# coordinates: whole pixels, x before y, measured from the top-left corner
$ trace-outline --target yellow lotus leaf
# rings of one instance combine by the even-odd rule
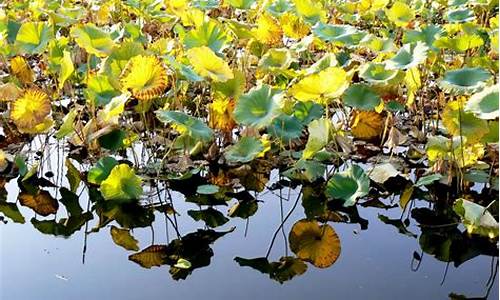
[[[229,98],[220,98],[214,100],[209,106],[209,126],[215,129],[219,129],[226,132],[230,131],[236,126],[236,122],[232,116],[233,110],[234,112],[235,101]]]
[[[391,8],[386,10],[386,14],[389,20],[399,27],[404,27],[408,25],[415,17],[415,13],[414,10],[405,3],[401,2],[397,1],[399,2],[395,2]]]
[[[161,96],[167,87],[168,83],[167,71],[159,59],[154,56],[149,56],[137,55],[130,59],[121,76],[121,82],[123,89],[130,91],[134,97],[140,100],[150,100]]]
[[[464,111],[464,106],[463,99],[449,102],[444,109],[442,115],[442,120],[443,124],[450,134],[454,136],[465,136],[470,143],[479,141],[489,130],[487,121],[477,118],[473,113]]]
[[[32,134],[37,134],[44,133],[51,129],[54,124],[53,120],[50,116],[45,118],[42,122],[38,124],[33,127],[18,127],[19,132],[23,133]]]
[[[301,101],[307,101],[312,100],[323,104],[327,104],[331,98],[336,98],[343,94],[343,93],[349,84],[348,75],[341,67],[330,67],[318,73],[310,75],[301,80],[290,89],[290,93],[297,99]]]
[[[51,112],[51,104],[47,95],[42,91],[34,89],[29,89],[24,94],[24,95],[12,103],[10,117],[17,127],[26,129],[35,127],[37,125],[42,123]]]
[[[300,39],[307,35],[310,31],[310,27],[298,16],[292,13],[287,12],[283,14],[280,18],[280,22],[283,29],[284,34],[289,37],[295,39]]]
[[[352,135],[356,138],[364,140],[371,140],[381,136],[385,125],[385,118],[382,114],[372,111],[358,111],[354,110],[352,114],[350,123]]]
[[[389,0],[361,0],[359,3],[359,9],[361,13],[363,13],[367,11],[374,12],[375,12],[382,9],[386,7],[389,2]]]
[[[295,5],[295,9],[299,15],[310,21],[311,23],[315,23],[319,21],[324,22],[326,21],[327,11],[322,7],[321,1],[313,0],[293,0],[293,4]]]
[[[34,210],[38,214],[42,216],[47,216],[51,214],[55,214],[59,208],[58,201],[51,196],[49,192],[41,190],[34,195],[27,193],[22,192],[19,196],[19,200],[22,206],[26,206]]]
[[[262,14],[257,20],[257,27],[252,31],[255,37],[255,39],[264,44],[271,45],[277,45],[281,43],[282,39],[282,35],[283,33],[281,27],[275,19],[271,16],[266,14]]]
[[[22,90],[13,83],[9,82],[10,83],[1,84],[0,87],[0,102],[6,101],[7,102],[13,101],[20,97],[22,93]]]
[[[339,238],[333,228],[327,224],[320,226],[317,221],[311,221],[303,219],[294,224],[289,235],[289,241],[291,250],[302,260],[308,261],[318,268],[326,268],[334,264],[340,255],[341,250],[341,246]]]
[[[12,73],[15,76],[24,84],[26,84],[33,83],[34,79],[34,74],[32,70],[26,61],[22,56],[17,56],[13,58],[12,58],[10,62],[10,65]]]
[[[199,47],[192,48],[187,51],[187,56],[191,64],[196,72],[203,77],[207,77],[217,82],[224,82],[235,77],[232,71],[229,67],[226,61],[219,57],[208,47],[203,46]]]

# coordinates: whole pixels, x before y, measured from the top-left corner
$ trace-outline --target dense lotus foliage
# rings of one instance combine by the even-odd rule
[[[90,0],[86,1],[56,0],[19,1],[8,0],[0,2],[0,189],[11,180],[17,180],[21,189],[16,203],[0,198],[0,213],[8,220],[25,223],[17,204],[31,208],[38,216],[30,221],[40,232],[68,237],[94,218],[99,218],[90,234],[111,224],[112,241],[130,251],[140,250],[131,229],[150,226],[159,211],[175,226],[175,216],[181,213],[205,224],[207,228],[182,236],[166,245],[152,245],[128,258],[146,268],[168,264],[175,279],[184,278],[194,269],[207,265],[212,254],[210,244],[233,229],[213,231],[233,218],[249,219],[258,209],[257,193],[282,187],[300,188],[299,198],[305,209],[305,218],[294,223],[289,236],[290,248],[296,256],[285,256],[272,263],[266,258],[235,258],[240,265],[253,267],[281,283],[307,271],[307,262],[321,269],[332,265],[340,255],[340,240],[329,222],[361,222],[355,208],[371,199],[398,195],[403,213],[416,198],[427,200],[446,212],[446,222],[463,225],[469,235],[485,238],[493,246],[498,240],[498,148],[499,114],[498,66],[498,0],[406,0],[170,0]],[[171,200],[159,197],[171,189],[180,192],[200,209],[177,213]],[[48,176],[46,166],[55,144],[63,149],[63,159],[57,162],[64,175]],[[90,199],[87,210],[80,208],[79,197],[84,192]],[[404,223],[379,217],[404,232]],[[279,180],[270,185],[271,171],[278,171]],[[63,205],[68,214],[53,219]],[[218,206],[231,204],[225,212]]]

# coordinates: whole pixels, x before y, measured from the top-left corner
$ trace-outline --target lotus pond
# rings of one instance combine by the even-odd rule
[[[24,1],[0,1],[0,299],[13,300],[52,299],[149,299],[167,297],[174,299],[307,299],[498,299],[498,212],[499,208],[498,151],[499,98],[498,81],[498,0],[401,1],[385,0],[336,1],[332,0],[109,0],[48,0]]]

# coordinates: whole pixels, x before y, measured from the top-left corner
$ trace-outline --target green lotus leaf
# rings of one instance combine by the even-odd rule
[[[236,8],[241,9],[249,9],[255,2],[255,0],[226,0],[227,3]]]
[[[453,9],[448,11],[446,14],[446,19],[451,23],[461,23],[470,22],[474,20],[475,16],[473,11],[467,8],[456,8],[458,9]]]
[[[337,25],[318,23],[313,29],[313,33],[319,38],[324,41],[329,42],[333,42],[339,45],[352,46],[358,45],[368,33],[360,31],[354,27],[349,25]]]
[[[326,54],[321,57],[321,58],[308,68],[307,67],[305,75],[310,75],[324,70],[330,67],[334,67],[338,65],[338,62],[335,54],[333,53],[326,53]]]
[[[279,117],[275,118],[270,126],[269,125],[268,132],[273,136],[280,139],[284,143],[288,143],[293,140],[300,138],[304,126],[295,116],[281,115]]]
[[[401,69],[406,70],[417,66],[420,64],[424,63],[427,57],[427,52],[429,48],[422,42],[418,42],[415,44],[406,44],[398,51],[396,55],[386,62],[387,67],[391,69]]]
[[[17,33],[15,44],[22,52],[30,54],[39,54],[43,52],[46,48],[53,34],[52,27],[48,23],[44,22],[26,22],[21,25]]]
[[[266,7],[266,11],[268,12],[275,17],[278,17],[287,12],[292,10],[293,7],[291,2],[287,0],[276,0]]]
[[[106,200],[111,200],[129,202],[137,200],[143,194],[142,185],[142,181],[140,177],[136,175],[133,169],[128,164],[119,164],[114,167],[107,178],[101,182],[100,188],[102,196]]]
[[[493,121],[488,121],[488,133],[482,137],[481,142],[486,143],[498,143],[499,141],[499,121],[497,120]]]
[[[309,159],[313,157],[317,152],[321,150],[332,140],[333,130],[333,125],[330,119],[324,118],[319,119],[311,122],[308,127],[309,136],[305,148],[303,152],[302,158]]]
[[[499,117],[499,87],[496,85],[484,89],[484,90],[471,96],[471,97],[467,102],[464,109],[465,111],[474,113],[478,118],[490,120],[495,119]]]
[[[212,129],[207,126],[203,121],[197,118],[189,116],[183,112],[177,111],[157,110],[156,114],[159,120],[165,123],[173,123],[182,134],[186,134],[196,140],[200,140],[206,142],[210,141],[213,137],[213,133]]]
[[[453,205],[453,209],[461,218],[467,230],[471,234],[477,234],[485,236],[493,239],[499,236],[499,226],[498,222],[487,209],[486,207],[480,205],[465,199],[457,199]]]
[[[437,50],[435,46],[433,45],[436,39],[439,39],[443,35],[444,31],[440,26],[436,25],[430,25],[423,27],[420,31],[416,30],[409,30],[404,32],[403,39],[403,43],[407,44],[408,43],[424,42],[427,47],[434,50]]]
[[[377,85],[389,85],[397,83],[403,78],[399,70],[393,69],[388,69],[385,63],[367,63],[361,67],[359,71],[359,76],[364,80],[370,84]]]
[[[254,137],[242,137],[237,143],[227,148],[224,155],[227,161],[234,163],[247,163],[251,161],[256,158],[258,154],[264,150],[264,146],[260,140]]]
[[[99,57],[104,57],[109,55],[115,45],[111,37],[111,35],[105,32],[92,23],[88,23],[84,25],[76,25],[71,28],[71,37],[74,38],[78,45],[86,50],[89,54],[93,54]]]
[[[292,56],[290,50],[286,49],[274,49],[274,48],[267,51],[265,55],[263,56],[259,62],[259,67],[264,70],[274,71],[275,70],[283,70],[288,69],[290,65],[293,61]]]
[[[234,119],[240,124],[256,127],[257,129],[263,128],[271,124],[272,120],[278,115],[280,110],[279,105],[281,95],[277,90],[273,89],[268,85],[262,85],[251,90],[247,93],[240,96],[236,103],[234,111]]]
[[[293,112],[294,116],[303,124],[306,125],[312,121],[318,119],[322,116],[324,111],[323,106],[312,101],[299,101],[294,105]]]
[[[468,67],[460,69],[445,72],[443,79],[439,83],[440,87],[444,90],[451,93],[462,94],[468,94],[476,92],[482,89],[486,85],[486,81],[491,78],[491,74],[483,68],[473,68]]]
[[[104,157],[100,159],[99,160],[94,167],[90,168],[89,173],[88,171],[87,178],[88,182],[96,184],[101,184],[101,182],[107,178],[113,169],[119,163],[113,157],[107,156],[109,157]]]
[[[205,22],[196,28],[189,31],[184,38],[184,44],[187,49],[195,48],[196,47],[207,46],[215,52],[221,52],[227,45],[230,40],[230,38],[217,22],[210,20],[212,21]]]
[[[107,105],[113,98],[118,96],[122,93],[120,91],[115,89],[111,83],[109,77],[105,75],[101,75],[97,74],[89,77],[87,83],[84,93],[86,98],[92,105],[101,106]]]
[[[192,3],[193,7],[203,10],[209,10],[213,9],[218,8],[220,4],[220,0],[193,0]]]
[[[199,194],[203,194],[208,195],[218,193],[220,188],[216,185],[208,184],[204,184],[206,185],[202,185],[198,186],[196,192]]]
[[[334,174],[327,183],[325,193],[326,197],[342,200],[344,201],[343,205],[346,207],[354,205],[358,198],[362,197],[368,194],[370,184],[370,180],[362,168],[357,165],[351,165],[347,170]]]
[[[371,88],[367,85],[358,83],[350,86],[345,92],[343,96],[343,102],[347,105],[357,109],[364,110],[374,110],[380,103],[382,101],[378,94]]]

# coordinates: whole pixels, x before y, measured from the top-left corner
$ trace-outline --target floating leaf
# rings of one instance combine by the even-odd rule
[[[499,91],[498,86],[491,86],[476,94],[472,95],[465,105],[464,111],[470,112],[479,117],[477,118],[490,120],[495,119],[499,117]]]
[[[65,165],[67,169],[67,170],[66,179],[67,177],[69,184],[70,182],[70,189],[72,192],[76,192],[81,181],[80,175],[80,171],[74,166],[70,159],[67,158],[65,161]]]
[[[259,153],[264,150],[262,143],[260,140],[253,137],[243,137],[234,145],[228,147],[224,154],[225,158],[230,162],[237,163],[247,163],[251,161],[256,158]]]
[[[203,77],[207,77],[211,79],[216,82],[224,82],[230,79],[234,78],[234,74],[225,61],[219,57],[209,48],[205,46],[192,48],[187,51],[187,56],[191,64],[196,72]]]
[[[166,70],[160,61],[155,56],[148,56],[138,55],[131,58],[123,72],[120,80],[124,90],[127,90],[131,92],[133,96],[140,100],[150,100],[155,98],[161,96],[167,87],[168,81]]]
[[[34,195],[26,193],[21,193],[19,196],[19,200],[22,206],[26,206],[34,210],[38,214],[42,216],[47,216],[51,214],[55,214],[57,212],[59,205],[56,199],[51,196],[49,192],[41,190]]]
[[[319,268],[326,268],[334,264],[340,255],[341,248],[340,241],[335,231],[330,225],[326,224],[320,226],[317,221],[310,221],[303,219],[305,220],[300,220],[293,225],[289,235],[289,241],[291,250],[301,259],[309,262]]]
[[[131,234],[129,229],[122,229],[115,226],[111,226],[110,233],[114,242],[118,245],[122,247],[127,250],[136,251],[140,250],[139,249],[138,242]]]
[[[114,166],[107,178],[101,182],[100,189],[101,189],[101,193],[105,200],[114,200],[126,202],[137,200],[143,194],[142,185],[142,181],[140,177],[136,175],[133,169],[125,163]]]
[[[351,165],[347,170],[335,173],[329,180],[327,183],[325,193],[328,197],[336,199],[343,200],[343,205],[347,207],[355,204],[358,198],[360,198],[368,194],[370,183],[369,177],[365,173],[362,168],[357,165]]]
[[[487,208],[475,203],[465,199],[457,199],[453,205],[453,209],[461,218],[466,228],[468,233],[473,234],[477,234],[481,235],[486,236],[492,239],[498,237],[499,233],[499,224],[487,209]]]
[[[217,185],[205,184],[207,185],[202,185],[198,186],[196,192],[199,194],[214,194],[218,192],[219,191],[219,187]]]
[[[251,90],[247,93],[241,96],[236,103],[234,111],[234,117],[237,122],[244,125],[256,127],[258,129],[268,126],[278,114],[281,97],[279,91],[272,88],[268,85],[262,85]]]

